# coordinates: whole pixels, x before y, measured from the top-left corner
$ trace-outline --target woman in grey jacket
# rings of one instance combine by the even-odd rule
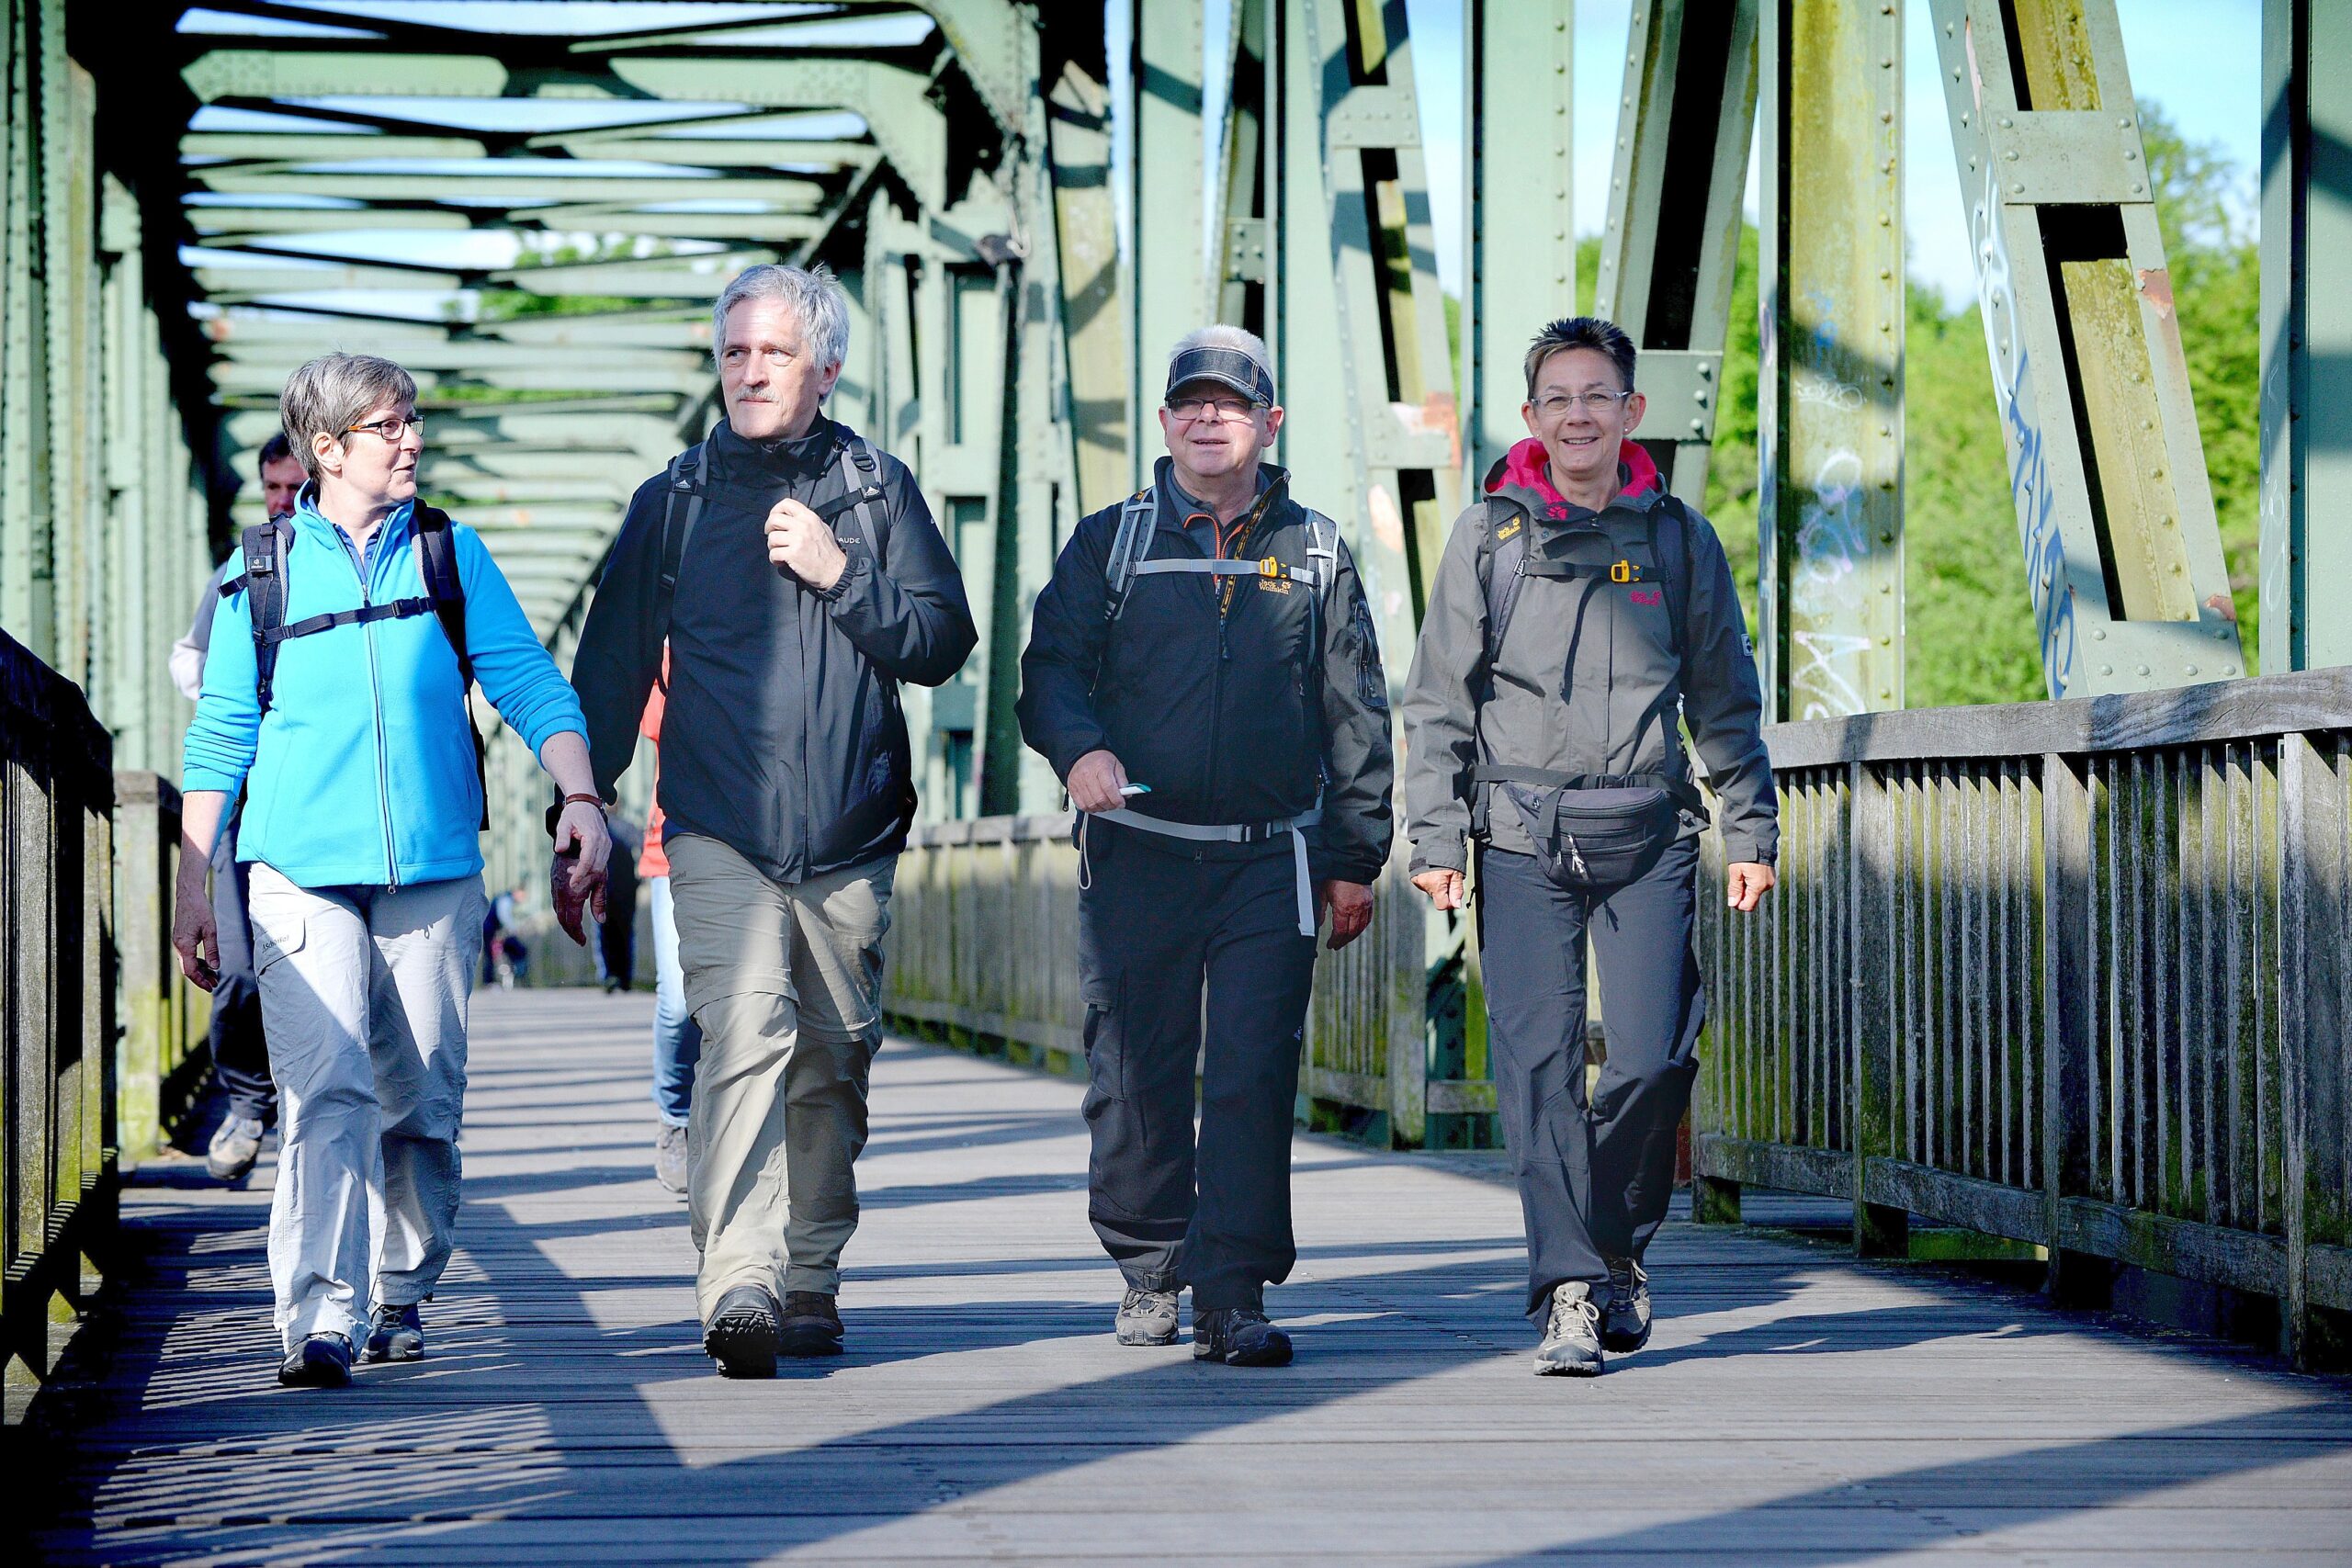
[[[1664,491],[1653,462],[1630,437],[1643,412],[1631,340],[1611,322],[1577,317],[1544,328],[1526,356],[1529,437],[1499,462],[1455,527],[1436,575],[1405,699],[1406,789],[1414,881],[1441,910],[1463,908],[1471,844],[1477,845],[1480,948],[1500,1119],[1517,1168],[1531,1254],[1529,1314],[1543,1334],[1538,1372],[1597,1375],[1607,1349],[1635,1350],[1648,1338],[1651,1308],[1641,1257],[1664,1215],[1672,1184],[1676,1130],[1690,1098],[1703,1005],[1692,944],[1702,800],[1691,782],[1678,720],[1686,720],[1722,805],[1731,906],[1749,911],[1773,885],[1778,818],[1751,646],[1723,548],[1705,521]],[[1609,1056],[1590,1099],[1586,1092],[1584,951],[1590,931],[1609,1025]]]

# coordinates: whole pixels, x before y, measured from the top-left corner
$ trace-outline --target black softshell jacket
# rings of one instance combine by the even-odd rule
[[[915,807],[908,736],[896,689],[901,680],[934,687],[955,676],[978,641],[959,571],[910,473],[895,457],[876,453],[888,524],[879,553],[852,512],[832,523],[849,562],[831,591],[814,591],[768,561],[764,523],[775,502],[788,495],[818,510],[846,493],[837,453],[852,433],[824,419],[799,442],[752,444],[723,423],[711,437],[706,502],[681,564],[670,626],[670,678],[662,732],[661,800],[672,833],[702,833],[734,848],[773,879],[790,885],[902,850]],[[596,786],[606,794],[632,759],[644,705],[662,663],[662,634],[653,618],[669,481],[665,469],[636,492],[593,602],[573,663],[573,681],[587,717]]]
[[[1366,596],[1345,543],[1338,543],[1336,582],[1327,592],[1284,577],[1288,570],[1311,567],[1306,512],[1289,498],[1287,473],[1266,467],[1253,524],[1228,552],[1238,558],[1279,562],[1276,573],[1230,578],[1173,572],[1136,577],[1117,624],[1106,620],[1105,569],[1125,502],[1086,517],[1060,553],[1051,581],[1037,599],[1017,711],[1023,737],[1063,777],[1086,752],[1107,748],[1150,793],[1130,803],[1139,813],[1195,825],[1260,823],[1302,814],[1322,798],[1322,824],[1306,831],[1312,875],[1369,885],[1385,865],[1393,836],[1393,764],[1386,682]],[[1210,526],[1182,527],[1166,458],[1160,459],[1148,558],[1209,555]],[[1205,845],[1137,832],[1127,840],[1166,852],[1217,858],[1289,851],[1286,837],[1254,846]]]

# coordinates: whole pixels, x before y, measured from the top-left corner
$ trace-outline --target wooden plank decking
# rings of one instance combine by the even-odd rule
[[[682,1205],[650,1180],[646,998],[527,991],[481,998],[476,1011],[461,1251],[428,1315],[429,1360],[367,1371],[348,1393],[278,1391],[262,1252],[267,1168],[238,1193],[152,1174],[126,1194],[126,1216],[147,1257],[104,1392],[72,1455],[65,1518],[36,1543],[55,1562],[697,1563],[802,1562],[1772,1563],[2352,1562],[2352,1389],[2187,1337],[2130,1332],[2050,1310],[2030,1294],[1755,1234],[1671,1226],[1652,1258],[1663,1319],[1651,1347],[1593,1383],[1529,1376],[1516,1201],[1509,1189],[1418,1159],[1302,1138],[1296,1177],[1302,1265],[1272,1306],[1300,1337],[1300,1363],[1279,1372],[1194,1366],[1187,1350],[1120,1349],[1106,1332],[1118,1282],[1086,1228],[1077,1089],[951,1054],[894,1043],[877,1067],[863,1227],[847,1258],[850,1355],[759,1383],[721,1382],[698,1353]]]

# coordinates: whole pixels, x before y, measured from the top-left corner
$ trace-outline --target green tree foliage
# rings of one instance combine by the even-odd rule
[[[539,316],[587,314],[659,307],[683,301],[666,301],[623,296],[590,295],[553,295],[516,288],[485,288],[479,292],[476,321],[489,322]],[[516,254],[515,268],[555,266],[670,254],[674,248],[663,242],[646,242],[619,234],[601,237],[549,238],[548,243],[526,246]]]

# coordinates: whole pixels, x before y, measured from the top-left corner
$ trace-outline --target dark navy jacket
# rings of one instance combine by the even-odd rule
[[[711,437],[706,502],[681,565],[670,626],[670,679],[661,749],[661,800],[670,834],[700,833],[728,844],[774,879],[789,885],[900,851],[915,809],[908,736],[896,689],[901,680],[935,687],[954,677],[978,641],[958,570],[909,470],[894,457],[877,453],[887,522],[878,551],[848,513],[834,522],[849,562],[836,585],[820,593],[778,570],[767,558],[765,517],[787,494],[818,510],[845,493],[837,453],[851,433],[822,418],[797,443],[752,444],[722,423]],[[653,614],[669,483],[666,469],[636,492],[592,604],[573,663],[573,682],[585,709],[597,786],[607,793],[631,760],[645,704],[662,660]]]
[[[1336,583],[1328,592],[1278,573],[1309,566],[1306,512],[1289,497],[1287,474],[1268,467],[1252,523],[1227,553],[1237,558],[1277,561],[1277,574],[1221,578],[1188,572],[1137,576],[1115,626],[1106,619],[1105,569],[1125,502],[1085,518],[1070,538],[1036,604],[1017,710],[1024,739],[1064,778],[1080,755],[1107,748],[1150,794],[1131,803],[1136,812],[1191,824],[1262,823],[1304,813],[1322,798],[1323,823],[1306,833],[1313,874],[1368,885],[1380,875],[1394,833],[1387,686],[1365,593],[1344,542],[1338,545]],[[1160,460],[1149,557],[1210,554],[1212,522],[1185,528],[1166,458]],[[1202,845],[1146,833],[1127,834],[1138,845],[1179,854],[1290,853],[1286,838],[1256,846]]]

